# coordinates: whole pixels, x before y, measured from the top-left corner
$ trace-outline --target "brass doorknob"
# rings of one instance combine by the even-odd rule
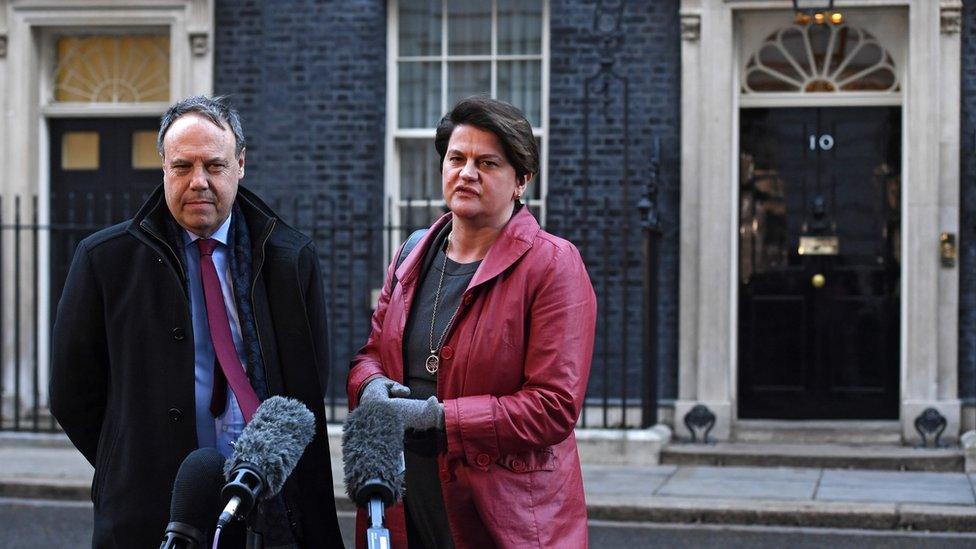
[[[812,276],[811,282],[814,288],[821,288],[825,286],[826,280],[822,274],[818,273]]]

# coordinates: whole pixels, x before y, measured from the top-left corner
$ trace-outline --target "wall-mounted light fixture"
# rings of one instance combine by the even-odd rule
[[[842,24],[844,19],[843,14],[834,10],[833,5],[835,0],[793,0],[794,16],[795,23],[802,25],[807,25],[811,23],[820,24],[830,23],[836,25]]]

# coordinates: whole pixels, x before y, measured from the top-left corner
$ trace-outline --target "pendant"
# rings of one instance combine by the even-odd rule
[[[427,359],[425,365],[427,371],[431,374],[436,374],[439,368],[439,357],[435,354],[431,354]]]

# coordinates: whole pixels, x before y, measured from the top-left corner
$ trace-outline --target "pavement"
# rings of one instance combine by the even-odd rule
[[[583,472],[589,516],[594,520],[678,523],[700,523],[845,528],[888,530],[894,529],[976,533],[976,474],[953,472],[916,472],[787,467],[727,467],[688,465],[636,465],[584,463]],[[93,469],[62,435],[0,433],[0,497],[88,501]],[[337,506],[348,511],[353,508],[342,487],[341,457],[332,456]]]

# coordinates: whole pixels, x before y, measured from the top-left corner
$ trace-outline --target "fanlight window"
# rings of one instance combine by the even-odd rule
[[[57,41],[53,96],[57,102],[123,103],[169,102],[170,70],[169,36],[140,35],[136,36],[81,36],[61,38]]]
[[[794,25],[780,30],[768,36],[756,54],[751,56],[746,66],[742,93],[794,92],[807,93],[838,92],[899,92],[899,82],[892,57],[869,32],[845,25]]]

